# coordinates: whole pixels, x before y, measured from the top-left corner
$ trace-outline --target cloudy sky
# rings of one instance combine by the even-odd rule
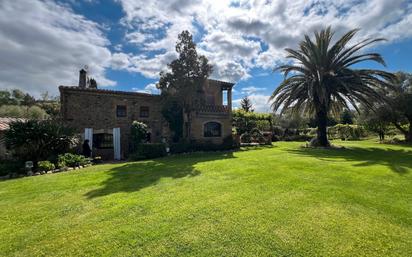
[[[272,69],[284,61],[284,47],[295,47],[304,34],[331,25],[338,35],[352,28],[361,28],[357,40],[367,37],[385,37],[388,41],[368,50],[380,51],[387,62],[387,70],[393,71],[402,70],[412,73],[412,0],[296,0],[292,1],[276,0],[237,1],[223,0],[69,0],[65,1],[59,0],[0,0],[0,88],[18,88],[26,90],[37,96],[46,91],[58,95],[58,85],[77,85],[79,68],[87,65],[92,76],[96,78],[99,86],[116,90],[122,90],[156,92],[155,84],[159,74],[176,55],[174,48],[177,36],[181,31],[187,29],[193,34],[200,53],[206,55],[214,67],[213,78],[237,83],[233,97],[236,105],[244,95],[249,95],[258,111],[268,111],[267,98],[282,79],[281,74],[273,73]],[[365,67],[379,67],[366,62]]]

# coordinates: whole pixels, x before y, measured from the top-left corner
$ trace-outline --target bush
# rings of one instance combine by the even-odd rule
[[[236,140],[234,140],[233,135],[230,135],[226,137],[223,139],[222,147],[222,150],[229,150],[237,148],[241,147],[240,146],[239,143],[241,142],[236,142]]]
[[[182,142],[174,143],[170,144],[170,153],[176,154],[190,152],[191,150],[191,144],[189,142],[185,141],[180,141]]]
[[[74,131],[71,129],[57,122],[49,120],[37,121],[39,120],[30,120],[26,122],[18,121],[10,123],[10,127],[5,134],[5,141],[8,148],[12,150],[12,154],[19,160],[24,161],[32,161],[35,163],[40,160],[44,160],[48,159],[52,156],[67,152],[74,142]]]
[[[58,165],[56,165],[60,168],[67,167],[73,167],[86,165],[91,163],[90,158],[88,158],[82,155],[78,155],[70,153],[64,153],[66,154],[59,155],[58,158]]]
[[[132,153],[129,157],[129,160],[135,160],[150,159],[155,158],[162,157],[167,155],[166,148],[165,144],[161,143],[152,143],[148,144],[146,143],[144,144],[139,144],[137,147],[136,152]]]
[[[146,141],[148,132],[148,128],[147,125],[141,122],[135,121],[133,121],[131,128],[131,136],[130,134],[131,139],[130,144],[130,148],[131,152],[135,152],[140,144]]]
[[[9,160],[4,160],[0,161],[0,176],[4,176],[10,173],[21,173],[21,174],[25,173],[24,166],[24,165],[22,162]]]
[[[190,152],[203,151],[218,151],[229,150],[234,149],[239,147],[239,144],[235,142],[232,135],[226,136],[223,140],[222,144],[216,144],[210,141],[203,142],[191,141],[192,142],[183,141],[178,143],[174,143],[170,145],[170,152],[174,154]]]
[[[289,135],[291,136],[286,136],[282,139],[285,141],[312,141],[310,140],[314,137],[313,136],[307,135]]]
[[[243,133],[240,137],[241,144],[242,143],[250,143],[252,142],[252,138],[250,134],[246,132],[247,133]]]
[[[363,137],[364,137],[368,136],[365,130],[362,126],[345,124],[338,124],[328,129],[328,135],[330,139],[352,140],[358,140]]]
[[[55,168],[55,165],[49,161],[39,161],[38,164],[38,168],[36,168],[40,171],[47,171],[45,172],[52,170],[56,169]]]
[[[48,114],[43,109],[38,106],[34,106],[28,107],[30,106],[16,105],[2,105],[4,106],[0,106],[0,117],[12,117],[17,118],[38,119],[43,119],[48,118]]]
[[[259,129],[255,128],[253,129],[252,129],[250,133],[252,138],[251,137],[252,142],[262,144],[266,144],[266,140],[264,136],[263,135],[263,134]]]

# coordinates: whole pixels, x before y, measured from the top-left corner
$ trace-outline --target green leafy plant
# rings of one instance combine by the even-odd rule
[[[328,129],[328,133],[329,137],[333,139],[350,140],[358,140],[362,138],[367,136],[366,130],[361,126],[356,125],[342,124],[338,124]]]
[[[10,124],[10,129],[6,131],[5,138],[6,146],[10,149],[15,158],[24,161],[32,160],[35,163],[40,160],[44,160],[57,155],[68,151],[74,142],[74,130],[58,122],[49,120],[45,120],[41,121],[37,120],[30,120],[28,121],[17,121]]]
[[[139,144],[137,147],[136,152],[135,152],[129,156],[129,160],[131,160],[136,161],[134,160],[149,159],[156,158],[165,156],[167,155],[166,148],[165,144],[161,143],[151,143],[149,144],[145,143],[143,144]]]
[[[40,171],[47,171],[45,172],[52,170],[56,169],[55,168],[55,165],[49,161],[40,161],[39,160],[37,169]]]
[[[86,165],[91,163],[91,162],[90,158],[88,158],[82,155],[78,155],[70,153],[66,153],[58,156],[58,166],[59,168],[70,167],[74,167]]]
[[[147,137],[148,129],[147,125],[145,123],[136,121],[133,121],[132,125],[131,126],[131,133],[130,131],[131,143],[130,141],[131,152],[135,152],[139,145],[145,141]]]

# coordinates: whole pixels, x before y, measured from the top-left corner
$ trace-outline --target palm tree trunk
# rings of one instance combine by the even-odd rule
[[[316,118],[318,127],[317,132],[317,137],[318,145],[321,146],[326,147],[330,146],[327,136],[327,112],[326,108],[320,108],[316,113]]]

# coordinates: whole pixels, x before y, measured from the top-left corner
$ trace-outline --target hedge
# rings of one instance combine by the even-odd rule
[[[165,144],[161,143],[144,143],[137,145],[136,150],[136,151],[129,156],[129,160],[133,160],[131,161],[137,160],[148,159],[162,157],[167,155],[166,148]]]

